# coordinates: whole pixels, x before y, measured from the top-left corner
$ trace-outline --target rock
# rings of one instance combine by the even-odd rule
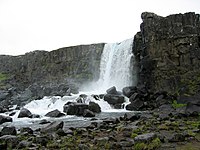
[[[87,104],[77,103],[69,103],[71,104],[66,104],[63,106],[64,110],[62,110],[68,114],[66,115],[73,115],[82,116],[84,112],[85,109],[88,109],[88,105]]]
[[[96,113],[100,113],[101,112],[101,108],[97,103],[93,102],[89,102],[89,104],[88,109],[93,112]]]
[[[20,111],[19,116],[18,114],[18,118],[29,117],[27,118],[32,118],[32,114],[28,109],[24,108],[23,107]]]
[[[19,141],[21,142],[17,145],[17,149],[24,149],[28,147],[31,147],[32,144],[33,143],[28,141],[24,140],[23,141]]]
[[[0,124],[2,124],[6,122],[12,122],[12,118],[8,116],[6,116],[0,115]]]
[[[41,132],[45,133],[54,132],[58,130],[58,129],[62,129],[64,124],[64,122],[63,121],[59,122],[61,121],[55,121],[51,123],[45,127],[41,129]]]
[[[118,93],[115,86],[112,87],[106,90],[106,93],[109,94],[116,95],[120,95],[119,91]]]
[[[14,126],[10,127],[3,127],[3,129],[1,131],[1,135],[16,135],[17,133],[17,132]]]
[[[137,136],[134,138],[135,142],[145,142],[146,143],[153,140],[153,139],[157,137],[155,133],[145,133],[147,134],[142,134]]]
[[[85,104],[88,96],[84,94],[83,94],[79,95],[79,96],[76,100],[77,103],[84,103]]]
[[[108,103],[113,105],[118,104],[123,104],[121,103],[125,102],[124,97],[119,95],[106,94],[104,97],[104,100],[108,102]]]
[[[35,143],[37,143],[41,145],[46,147],[47,144],[49,139],[48,138],[47,136],[36,136],[35,139]]]
[[[4,143],[5,142],[6,149],[7,149],[7,145],[10,145],[12,147],[16,147],[19,141],[17,137],[18,136],[10,135],[4,135],[0,137],[0,143]]]
[[[125,87],[122,89],[123,95],[124,95],[129,98],[136,92],[137,92],[137,88],[133,86],[128,86],[130,87]]]
[[[198,116],[200,112],[200,105],[197,105],[192,103],[188,103],[186,107],[186,111],[185,109],[187,115],[192,116]]]
[[[185,141],[185,136],[181,133],[174,133],[169,137],[168,141],[169,139],[169,142],[181,142]]]
[[[95,117],[95,114],[91,111],[87,109],[85,109],[83,115],[83,117]]]
[[[20,133],[24,133],[33,134],[33,130],[29,127],[23,127],[21,128],[20,129]]]
[[[47,124],[52,122],[45,120],[47,119],[43,119],[38,123],[41,124]]]
[[[132,113],[125,113],[124,118],[124,120],[129,121],[133,121],[131,122],[138,120],[140,118],[140,114]]]
[[[139,94],[135,92],[132,96],[131,94],[131,97],[129,99],[130,102],[134,102],[136,100],[140,99],[140,95]]]
[[[56,110],[54,110],[50,112],[49,112],[44,116],[51,117],[60,117],[65,116],[65,114],[60,112],[57,108]]]

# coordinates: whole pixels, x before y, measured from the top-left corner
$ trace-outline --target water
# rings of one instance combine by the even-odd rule
[[[100,77],[98,82],[101,88],[105,90],[113,86],[114,86],[119,90],[123,90],[121,89],[125,87],[128,86],[135,84],[133,82],[133,73],[132,75],[133,69],[133,65],[131,61],[133,56],[132,49],[133,44],[133,40],[132,38],[119,43],[113,43],[107,44],[105,45],[101,59],[100,68]]]
[[[135,84],[135,77],[133,74],[133,66],[134,66],[132,61],[134,57],[132,53],[133,38],[124,41],[120,43],[116,43],[106,44],[103,51],[101,58],[100,69],[100,77],[98,81],[91,84],[92,89],[89,90],[89,85],[86,86],[84,92],[70,96],[58,97],[60,96],[46,97],[42,98],[44,99],[39,100],[35,100],[31,102],[24,106],[26,108],[31,111],[32,114],[38,114],[43,117],[34,119],[26,118],[18,118],[19,111],[12,117],[13,121],[12,125],[18,126],[25,125],[31,126],[33,124],[38,124],[36,123],[42,119],[52,120],[52,118],[45,117],[45,114],[56,109],[63,111],[63,106],[68,102],[75,102],[77,98],[78,98],[80,94],[84,94],[88,95],[85,101],[88,105],[90,101],[94,101],[94,102],[99,104],[103,113],[102,113],[96,117],[100,117],[109,114],[120,114],[126,112],[125,108],[120,110],[118,109],[113,109],[107,102],[102,99],[96,100],[90,95],[95,94],[100,94],[105,93],[106,90],[114,85],[118,90],[122,90],[123,87],[129,86]],[[56,119],[61,120],[69,121],[69,119],[71,123],[86,120],[88,119],[82,117],[68,116],[70,115]],[[126,104],[129,104],[128,99],[126,99]]]

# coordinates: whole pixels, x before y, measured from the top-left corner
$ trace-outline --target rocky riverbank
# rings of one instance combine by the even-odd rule
[[[135,113],[131,112],[127,113],[123,116],[118,118],[105,118],[100,120],[93,118],[91,119],[91,123],[85,127],[74,128],[74,127],[67,128],[63,128],[65,123],[66,122],[60,121],[54,121],[45,125],[41,128],[34,130],[28,127],[23,127],[17,131],[16,131],[15,127],[4,127],[1,132],[0,143],[0,148],[3,149],[50,149],[54,150],[57,149],[79,149],[83,150],[98,149],[131,149],[139,150],[146,149],[150,150],[157,149],[177,149],[184,150],[191,149],[198,150],[200,146],[200,125],[199,116],[180,116],[178,112],[168,104],[165,107],[169,114],[167,116],[165,113],[161,115],[159,110],[147,112],[139,113]],[[172,109],[173,113],[168,112]]]

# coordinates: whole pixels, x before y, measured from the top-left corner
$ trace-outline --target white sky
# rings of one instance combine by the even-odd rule
[[[16,55],[23,54],[30,51],[37,50],[52,50],[67,46],[105,42],[119,42],[132,37],[139,31],[139,26],[142,21],[140,16],[142,12],[147,11],[153,12],[159,15],[164,16],[177,13],[193,12],[200,13],[200,0],[0,0],[0,54],[5,54]]]

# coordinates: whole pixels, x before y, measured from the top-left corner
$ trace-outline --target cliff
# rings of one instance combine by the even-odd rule
[[[141,24],[141,31],[136,34],[134,40],[134,44],[133,51],[137,60],[139,68],[138,79],[139,77],[139,85],[146,85],[149,89],[154,90],[164,90],[179,94],[181,93],[190,94],[194,94],[199,91],[200,73],[200,15],[192,12],[187,13],[183,14],[177,14],[164,17],[159,16],[153,13],[144,12],[141,16],[143,21]]]
[[[44,51],[35,51],[19,56],[0,56],[0,73],[8,75],[11,79],[15,79],[12,81],[16,83],[22,83],[27,86],[36,82],[45,82],[47,81],[52,82],[56,80],[62,80],[66,78],[72,78],[78,82],[82,82],[84,80],[90,80],[98,78],[100,57],[104,46],[104,44],[93,44],[91,45],[84,45],[62,48],[50,52]]]

